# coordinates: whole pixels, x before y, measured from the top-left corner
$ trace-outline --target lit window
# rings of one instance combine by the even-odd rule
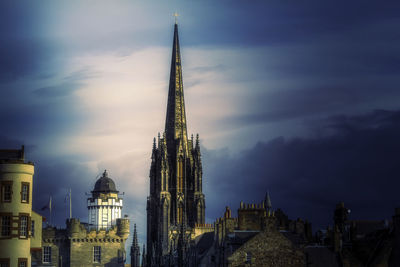
[[[1,188],[2,202],[11,202],[12,198],[12,181],[6,181],[8,182],[3,182]]]
[[[29,203],[29,183],[22,183],[21,188],[21,202],[25,203]]]
[[[31,236],[34,237],[35,233],[35,222],[33,219],[31,222]]]
[[[27,267],[27,259],[25,258],[18,258],[18,267]]]
[[[47,246],[43,247],[43,263],[51,263],[51,248],[50,246]]]
[[[20,238],[27,238],[28,236],[28,216],[22,215],[24,216],[20,216],[20,221],[19,234]]]
[[[11,235],[11,216],[7,215],[3,215],[2,217],[1,215],[1,235],[2,237],[6,237]]]
[[[100,263],[101,261],[101,247],[99,246],[94,246],[93,249],[93,262]]]

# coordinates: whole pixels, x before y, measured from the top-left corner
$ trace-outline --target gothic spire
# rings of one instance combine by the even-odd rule
[[[272,206],[270,198],[269,191],[267,191],[265,198],[265,206],[267,210],[271,210],[272,208]]]
[[[167,110],[165,129],[167,139],[167,143],[171,143],[170,147],[175,147],[174,140],[181,139],[185,149],[187,149],[187,131],[185,109],[183,86],[182,71],[180,50],[178,32],[178,26],[175,22],[174,29],[174,33],[172,54],[170,76]]]
[[[133,245],[136,249],[138,246],[137,233],[136,224],[135,222],[134,227],[133,242],[132,246]]]

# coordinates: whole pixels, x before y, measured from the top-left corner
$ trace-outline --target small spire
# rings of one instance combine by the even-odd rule
[[[271,210],[272,208],[272,206],[270,198],[269,191],[267,191],[264,202],[265,202],[265,206],[267,210]]]
[[[156,139],[154,136],[153,141],[153,150],[157,149],[156,148]]]
[[[103,175],[103,177],[108,177],[108,175],[107,170],[104,170]]]
[[[135,248],[138,247],[137,233],[136,222],[134,225],[134,231],[133,240],[133,244]]]

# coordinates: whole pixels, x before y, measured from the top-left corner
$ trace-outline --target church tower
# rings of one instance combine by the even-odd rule
[[[177,24],[175,21],[169,87],[167,109],[164,134],[153,141],[150,172],[150,194],[147,201],[147,266],[161,266],[170,264],[172,255],[182,255],[187,247],[187,236],[196,224],[204,224],[205,218],[205,198],[202,192],[202,168],[199,137],[188,139],[184,97],[181,58]]]

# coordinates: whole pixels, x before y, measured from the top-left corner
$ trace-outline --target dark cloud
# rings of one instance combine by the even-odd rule
[[[202,22],[195,25],[194,32],[199,33],[207,33],[207,41],[203,38],[204,34],[193,35],[186,39],[190,43],[196,44],[206,42],[212,44],[237,44],[242,46],[265,45],[275,45],[279,44],[313,42],[322,36],[329,35],[355,30],[373,29],[373,25],[388,20],[398,18],[399,3],[395,1],[390,1],[385,5],[379,5],[362,1],[343,2],[323,1],[309,1],[295,4],[278,1],[254,1],[250,4],[246,2],[238,1],[234,3],[223,1],[206,7],[209,8],[189,9],[185,10],[186,16],[195,17],[195,14],[204,13],[204,17],[198,17]],[[379,36],[380,32],[370,32],[375,34],[369,37]],[[223,15],[220,10],[224,10]]]
[[[332,220],[332,212],[337,202],[344,201],[349,208],[353,210],[352,218],[390,219],[396,206],[400,204],[398,193],[400,170],[398,159],[400,148],[400,111],[377,110],[369,114],[354,116],[337,116],[313,122],[315,137],[287,139],[280,137],[265,143],[259,143],[251,149],[232,155],[227,151],[213,151],[203,150],[205,171],[204,175],[205,189],[208,205],[208,217],[213,218],[221,215],[225,205],[229,204],[233,209],[237,208],[241,200],[249,202],[260,202],[268,189],[271,194],[274,208],[283,208],[292,218],[305,217],[319,227],[329,224]]]
[[[70,188],[72,192],[72,209],[74,218],[80,218],[87,222],[87,207],[82,203],[86,203],[87,197],[86,193],[91,191],[96,180],[96,174],[92,173],[87,167],[78,160],[60,157],[52,158],[43,158],[34,157],[35,168],[34,183],[33,209],[49,219],[50,221],[50,215],[49,210],[40,210],[48,203],[50,195],[52,198],[53,209],[52,214],[52,223],[56,225],[64,227],[66,218],[67,218],[69,209],[68,202],[65,198]]]
[[[89,68],[84,68],[74,72],[68,75],[61,80],[59,85],[48,86],[44,87],[33,90],[33,93],[39,97],[61,97],[70,95],[75,91],[82,87],[85,83],[84,81],[91,78],[98,77],[100,74],[93,71]]]
[[[76,90],[82,86],[82,84],[74,83],[65,83],[55,86],[53,86],[45,87],[34,90],[34,94],[35,94],[40,97],[61,97],[69,95]]]

